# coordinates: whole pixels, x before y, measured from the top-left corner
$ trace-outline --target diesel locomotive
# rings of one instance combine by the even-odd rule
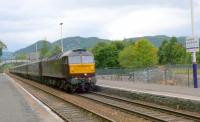
[[[43,60],[31,63],[29,63],[14,67],[8,70],[12,73],[28,79],[31,79],[35,81],[55,87],[65,90],[69,92],[73,92],[81,90],[82,91],[87,91],[91,89],[94,89],[94,86],[96,82],[95,73],[95,62],[92,53],[84,49],[75,49],[77,50],[73,50],[65,52],[59,55],[54,56],[47,59],[43,59]]]

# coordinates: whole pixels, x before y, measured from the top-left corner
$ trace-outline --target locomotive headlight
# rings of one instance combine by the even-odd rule
[[[87,76],[86,72],[84,75]]]

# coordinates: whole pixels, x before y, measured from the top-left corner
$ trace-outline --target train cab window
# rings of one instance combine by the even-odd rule
[[[82,63],[94,63],[94,59],[93,56],[82,56]]]
[[[81,57],[79,56],[69,56],[68,59],[69,62],[67,63],[72,64],[80,64],[81,62]]]
[[[68,62],[67,57],[62,57],[62,61],[64,64],[68,64]]]

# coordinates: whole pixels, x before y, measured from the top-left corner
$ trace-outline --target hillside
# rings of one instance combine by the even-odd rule
[[[90,37],[86,38],[82,37],[70,37],[66,38],[63,38],[64,50],[65,51],[78,48],[90,48],[94,46],[96,44],[100,42],[108,42],[108,40],[98,38],[94,37]],[[14,53],[15,55],[19,53],[25,52],[28,53],[35,52],[35,47],[36,43],[33,44],[29,46],[19,50]],[[53,47],[55,45],[60,45],[60,40],[58,40],[52,43],[48,42],[49,46],[49,47]],[[44,41],[42,40],[41,40],[37,42],[38,48],[39,51],[42,47]]]
[[[3,60],[7,60],[12,58],[13,54],[12,52],[7,51],[3,51],[3,53],[1,57],[0,56],[1,62]]]
[[[108,42],[109,40],[102,39],[95,37],[91,37],[85,38],[77,36],[78,37],[71,37],[65,38],[63,39],[64,51],[71,50],[71,49],[84,48],[90,48],[94,46],[96,44],[100,42]],[[51,44],[55,45],[60,45],[60,41],[62,40],[58,40],[55,42]]]
[[[100,42],[110,42],[111,40],[102,39],[95,37],[90,37],[86,38],[77,36],[75,37],[73,37],[63,38],[64,47],[64,51],[71,50],[71,49],[84,48],[90,48],[94,46],[96,44]],[[135,41],[141,38],[146,38],[150,40],[156,47],[159,47],[165,39],[166,40],[170,40],[171,37],[163,35],[158,35],[156,36],[147,36],[141,37],[127,38],[123,40],[126,41]],[[29,46],[19,50],[15,52],[14,51],[14,56],[15,55],[19,53],[24,52],[28,53],[35,52],[35,43]],[[185,45],[185,43],[186,37],[177,37],[178,41],[184,45]],[[60,40],[58,40],[52,43],[48,42],[50,48],[51,47],[55,45],[60,45]],[[38,46],[38,50],[40,50],[42,48],[43,42],[45,40],[41,40],[37,42]]]
[[[160,46],[164,40],[170,40],[171,37],[163,35],[160,35],[156,36],[150,36],[138,37],[125,39],[125,41],[133,41],[133,42],[137,40],[142,38],[146,38],[152,42],[150,43],[153,43],[156,47],[160,47]],[[185,45],[186,37],[177,37],[178,42],[179,42],[184,45]]]
[[[32,44],[29,46],[21,49],[15,52],[14,53],[15,56],[16,54],[24,52],[27,53],[35,52],[36,50],[36,43]],[[39,51],[41,48],[42,48],[44,40],[39,40],[41,41],[37,41],[37,46]],[[51,43],[47,41],[48,45],[51,46]]]

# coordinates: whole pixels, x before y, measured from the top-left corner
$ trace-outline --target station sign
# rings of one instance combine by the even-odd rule
[[[188,37],[186,40],[186,48],[187,52],[198,52],[199,50],[199,41],[198,37],[196,37],[190,36],[192,37]]]

